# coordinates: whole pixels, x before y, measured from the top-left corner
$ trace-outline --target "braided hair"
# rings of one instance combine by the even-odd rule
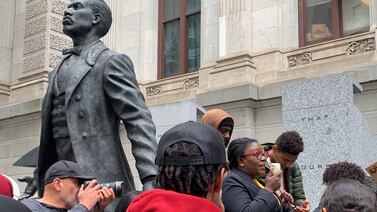
[[[168,190],[172,190],[181,193],[188,194],[199,197],[205,197],[210,189],[210,187],[215,181],[219,171],[225,164],[218,164],[212,165],[160,165],[158,169],[156,180],[157,187],[163,189]],[[189,156],[199,156],[203,154],[199,147],[195,143],[182,142],[178,142],[167,148],[164,154],[171,157],[178,156],[176,157]]]

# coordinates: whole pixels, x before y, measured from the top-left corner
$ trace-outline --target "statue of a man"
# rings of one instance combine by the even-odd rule
[[[72,0],[64,12],[63,25],[63,32],[73,40],[73,48],[63,50],[63,58],[49,76],[49,85],[43,102],[42,113],[42,124],[38,167],[36,172],[38,179],[39,194],[42,195],[45,172],[53,163],[59,160],[68,160],[77,162],[81,168],[89,175],[96,176],[99,182],[124,181],[124,187],[128,190],[134,190],[134,183],[132,174],[120,141],[119,129],[121,120],[126,128],[128,137],[132,145],[132,152],[136,161],[136,165],[144,190],[152,188],[157,171],[154,161],[156,153],[155,127],[150,114],[136,80],[133,65],[130,59],[127,55],[117,53],[108,49],[100,40],[108,31],[112,23],[111,10],[103,0]]]

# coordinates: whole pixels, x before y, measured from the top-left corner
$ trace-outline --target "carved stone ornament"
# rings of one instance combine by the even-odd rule
[[[308,64],[312,62],[312,53],[310,52],[306,52],[304,53],[290,56],[286,57],[288,58],[288,63],[289,67],[293,67],[294,66]]]
[[[354,41],[349,43],[347,48],[346,51],[348,55],[351,55],[364,52],[371,51],[372,51],[376,49],[375,40],[374,38],[369,38],[364,40]]]
[[[161,93],[162,89],[160,85],[156,85],[148,87],[146,89],[146,95],[148,96],[152,96],[157,95]]]
[[[183,84],[183,88],[186,89],[195,88],[193,87],[198,87],[199,85],[199,77],[195,77],[187,79],[186,79]]]

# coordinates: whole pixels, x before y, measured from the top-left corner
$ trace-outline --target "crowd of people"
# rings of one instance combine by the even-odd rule
[[[319,206],[311,206],[305,195],[300,167],[296,161],[299,155],[304,152],[304,143],[299,133],[292,131],[282,133],[276,140],[275,144],[263,146],[257,140],[250,138],[238,138],[231,141],[234,124],[233,118],[223,110],[215,109],[208,111],[202,118],[201,122],[195,122],[191,121],[179,124],[165,132],[159,141],[155,160],[158,170],[154,189],[146,191],[133,191],[123,194],[115,210],[120,212],[167,211],[189,211],[214,212],[218,211],[235,212],[249,211],[266,212],[308,212],[313,209],[317,212],[377,212],[377,194],[375,190],[376,183],[357,165],[349,162],[338,162],[327,167],[323,175],[323,183],[326,187],[321,199]],[[48,168],[44,181],[44,194],[40,199],[28,198],[21,201],[12,200],[12,189],[8,180],[0,176],[0,211],[37,211],[60,212],[103,211],[116,198],[113,189],[101,186],[95,181],[96,176],[87,176],[75,162],[60,160]],[[280,169],[275,170],[274,164],[280,164]]]

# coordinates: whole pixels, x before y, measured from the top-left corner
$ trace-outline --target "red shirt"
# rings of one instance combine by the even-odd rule
[[[5,195],[9,197],[13,198],[13,188],[11,182],[9,181],[7,177],[6,177],[1,174],[0,175],[0,194]]]
[[[136,197],[131,203],[126,212],[168,212],[172,211],[177,212],[221,212],[220,208],[219,208],[213,203],[203,198],[198,197],[190,195],[159,189],[155,189],[143,193]]]

